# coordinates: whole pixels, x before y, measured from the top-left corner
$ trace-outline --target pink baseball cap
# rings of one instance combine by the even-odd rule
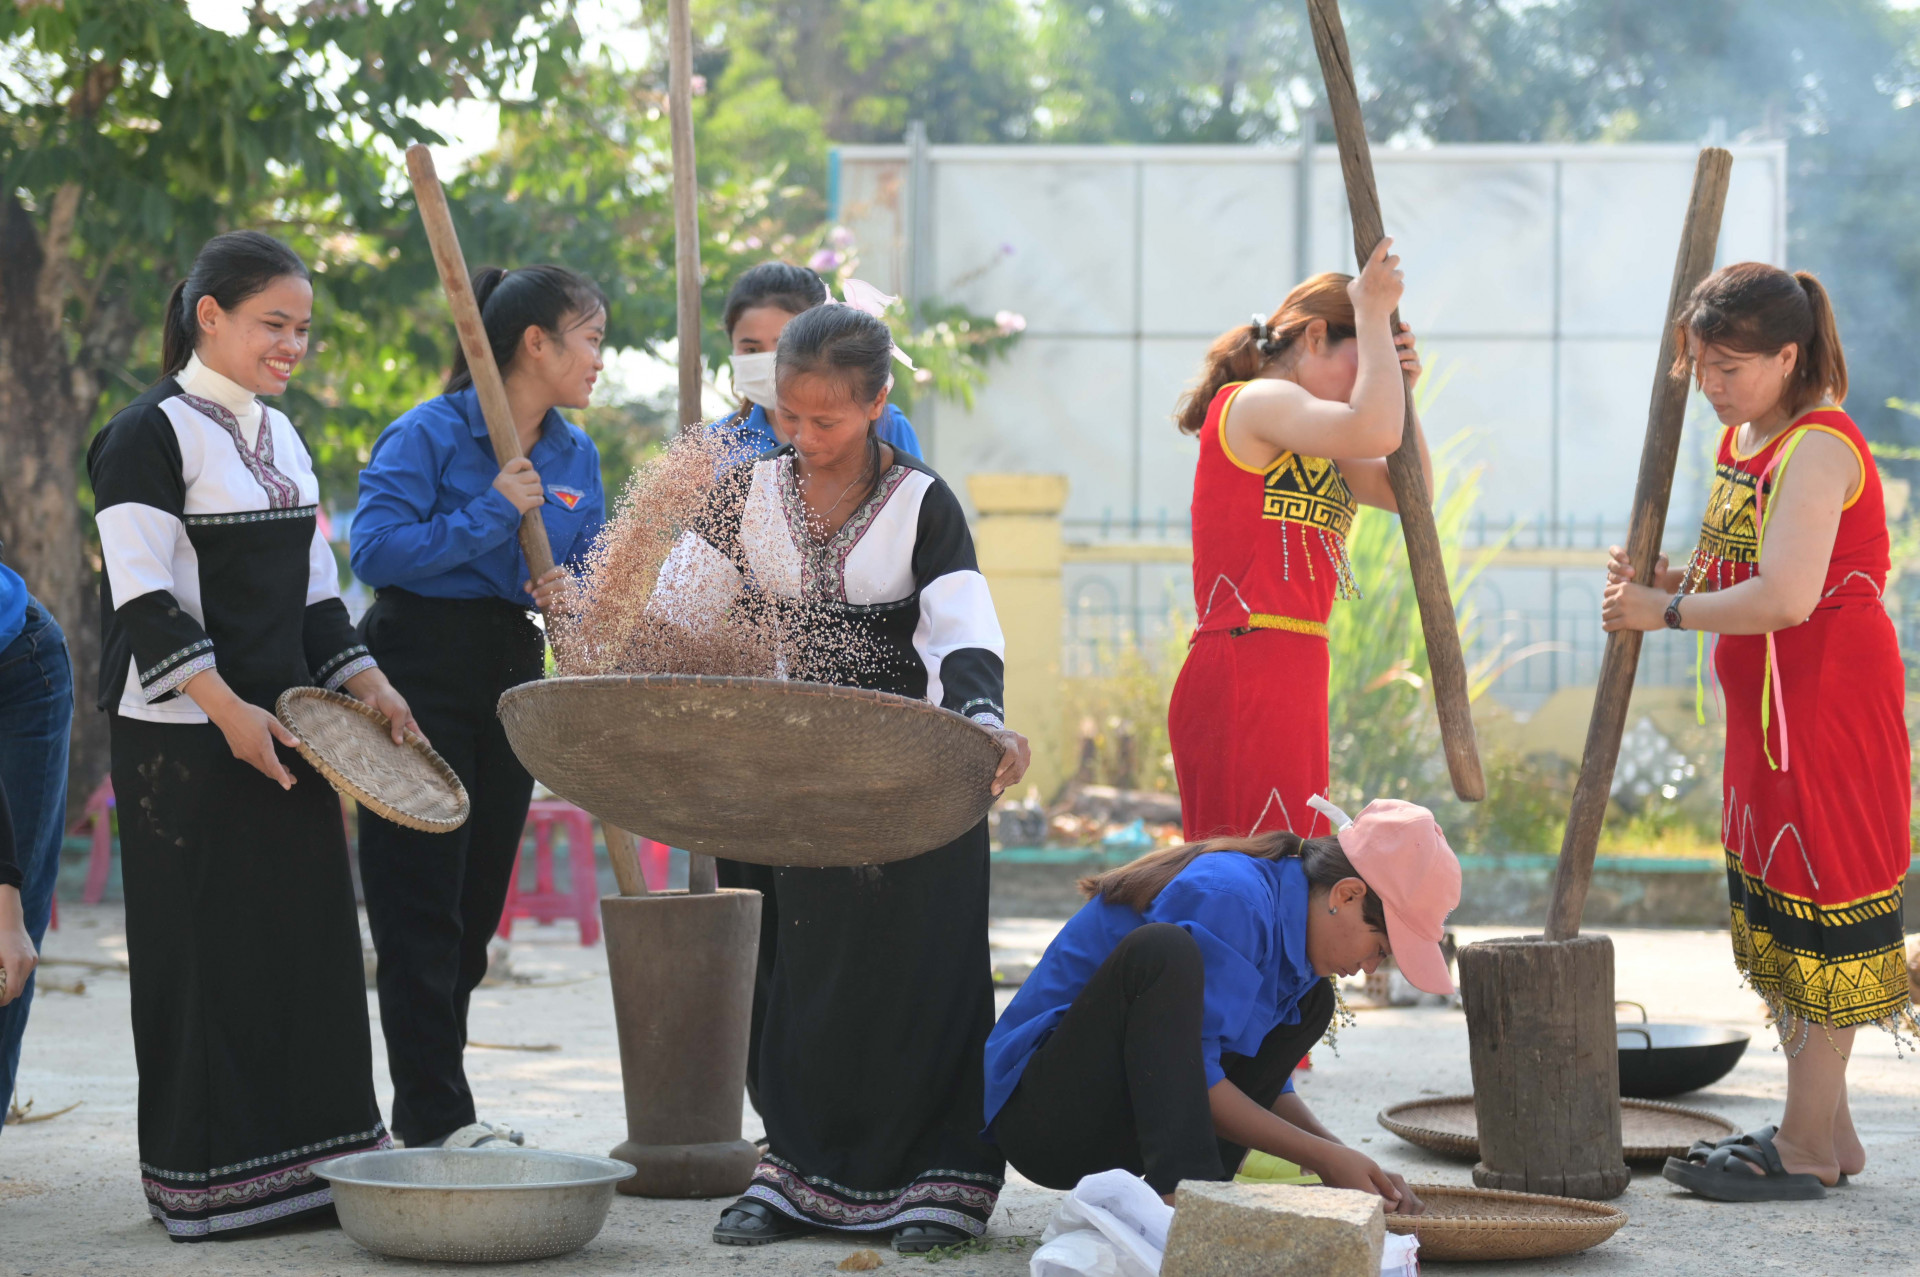
[[[1446,917],[1458,905],[1461,891],[1461,867],[1430,810],[1402,800],[1377,799],[1368,804],[1358,818],[1338,830],[1337,838],[1356,872],[1382,900],[1394,961],[1411,984],[1425,992],[1450,996],[1455,990],[1442,949]]]

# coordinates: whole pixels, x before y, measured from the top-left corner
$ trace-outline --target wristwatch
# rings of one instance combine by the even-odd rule
[[[1685,597],[1685,593],[1676,593],[1669,602],[1664,612],[1664,620],[1667,628],[1675,630],[1684,629],[1680,609],[1681,600]]]

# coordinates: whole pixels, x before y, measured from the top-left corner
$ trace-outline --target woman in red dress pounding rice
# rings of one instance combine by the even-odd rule
[[[1839,407],[1848,389],[1845,362],[1828,297],[1813,275],[1743,262],[1721,269],[1697,287],[1679,323],[1685,349],[1675,373],[1692,372],[1722,423],[1715,476],[1698,546],[1682,570],[1658,563],[1653,588],[1636,585],[1624,551],[1615,548],[1602,612],[1605,629],[1691,629],[1720,634],[1712,662],[1725,694],[1727,725],[1723,821],[1736,964],[1773,1010],[1789,1061],[1786,1109],[1781,1123],[1668,1161],[1666,1178],[1718,1200],[1784,1200],[1824,1196],[1827,1187],[1864,1169],[1865,1154],[1850,1117],[1845,1075],[1857,1025],[1891,1022],[1909,1008],[1903,956],[1902,885],[1910,858],[1910,748],[1903,716],[1905,680],[1896,634],[1881,599],[1890,563],[1881,481],[1858,428]]]
[[[1177,424],[1201,441],[1191,510],[1197,626],[1169,705],[1169,733],[1187,841],[1289,830],[1304,838],[1332,831],[1306,801],[1326,791],[1329,775],[1327,622],[1335,598],[1357,598],[1344,546],[1358,502],[1397,511],[1384,460],[1401,442],[1407,392],[1420,372],[1411,329],[1390,332],[1390,317],[1402,294],[1402,277],[1388,238],[1376,248],[1358,278],[1331,272],[1296,286],[1271,317],[1231,330],[1212,343],[1199,381],[1181,403]],[[1422,437],[1420,455],[1431,487],[1431,463]]]

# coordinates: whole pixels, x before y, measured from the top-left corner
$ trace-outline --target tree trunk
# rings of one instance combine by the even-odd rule
[[[91,709],[100,630],[95,574],[99,568],[86,560],[83,516],[78,499],[80,459],[98,397],[98,381],[74,360],[62,319],[64,288],[44,288],[49,259],[32,215],[10,194],[0,201],[0,540],[5,546],[5,559],[68,634],[80,709],[75,715],[68,809],[74,815],[107,769],[106,720]]]

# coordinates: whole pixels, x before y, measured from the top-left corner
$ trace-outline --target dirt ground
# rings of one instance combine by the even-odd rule
[[[113,1274],[364,1274],[436,1269],[365,1253],[335,1228],[310,1227],[248,1241],[174,1245],[146,1214],[136,1173],[136,1084],[124,973],[66,964],[124,960],[124,932],[117,906],[66,907],[61,931],[50,935],[42,979],[77,991],[42,988],[27,1037],[18,1098],[37,1115],[79,1105],[53,1120],[6,1127],[0,1138],[0,1272],[30,1277]],[[1920,1060],[1898,1058],[1890,1037],[1863,1032],[1852,1071],[1854,1112],[1872,1162],[1867,1172],[1823,1202],[1746,1208],[1700,1202],[1643,1170],[1619,1203],[1632,1219],[1610,1242],[1583,1255],[1540,1264],[1434,1266],[1435,1272],[1590,1274],[1796,1273],[1809,1276],[1920,1273],[1910,1250],[1920,1206],[1911,1189],[1920,1164]],[[482,989],[475,999],[468,1066],[484,1118],[512,1120],[546,1148],[603,1153],[624,1137],[624,1119],[603,949],[580,947],[570,924],[541,928],[522,923],[515,936],[511,964],[523,983]],[[1361,1011],[1333,1054],[1322,1047],[1299,1089],[1333,1129],[1416,1182],[1467,1184],[1469,1168],[1408,1146],[1375,1125],[1375,1112],[1399,1100],[1470,1090],[1465,1023],[1458,1010],[1434,1007]],[[1750,1127],[1779,1118],[1785,1061],[1765,1037],[1760,1005],[1734,978],[1724,932],[1616,931],[1619,996],[1644,1002],[1655,1017],[1739,1025],[1756,1036],[1741,1066],[1717,1087],[1687,1099]],[[845,1237],[812,1239],[750,1250],[712,1246],[707,1236],[721,1202],[652,1202],[619,1196],[602,1235],[582,1251],[543,1266],[567,1274],[826,1274],[861,1244]],[[1021,1274],[1058,1195],[1011,1176],[985,1248],[939,1259],[941,1274]],[[1007,966],[1045,943],[1057,922],[1009,919],[995,933]],[[929,1261],[898,1257],[882,1246],[886,1269],[918,1270]],[[376,1036],[376,1074],[383,1099],[388,1094],[382,1048]],[[1463,940],[1508,933],[1510,929],[1472,929]],[[760,1133],[748,1109],[747,1134]]]

